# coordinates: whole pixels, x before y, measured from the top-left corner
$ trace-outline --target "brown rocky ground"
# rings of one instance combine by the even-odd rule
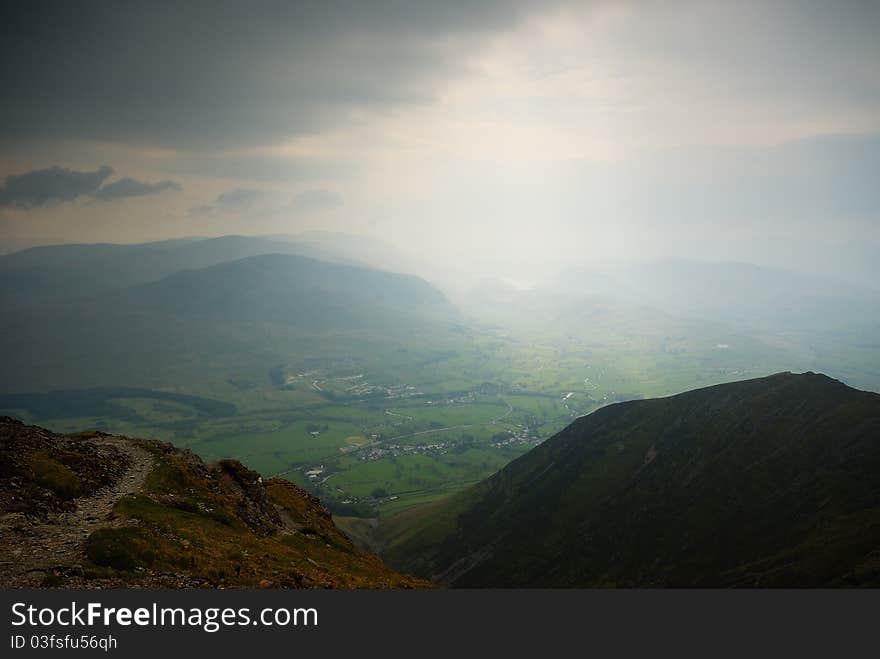
[[[233,459],[208,466],[195,455],[161,442],[128,439],[95,432],[64,436],[2,416],[0,428],[0,588],[51,587],[94,588],[159,587],[242,587],[405,588],[430,587],[429,583],[394,572],[374,555],[357,548],[334,524],[331,515],[318,500],[285,479],[265,480]]]

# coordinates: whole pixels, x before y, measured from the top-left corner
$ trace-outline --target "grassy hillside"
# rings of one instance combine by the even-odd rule
[[[21,306],[0,321],[3,336],[0,351],[7,375],[1,388],[14,392],[100,386],[178,386],[211,374],[223,381],[239,371],[242,364],[261,373],[296,354],[317,355],[327,346],[342,354],[364,353],[381,345],[396,348],[401,342],[414,343],[439,335],[439,342],[448,335],[448,322],[455,312],[440,292],[416,277],[317,261],[305,257],[277,254],[254,256],[197,270],[186,270],[151,283],[36,308]]]
[[[430,585],[391,571],[375,556],[356,548],[334,524],[331,515],[320,502],[285,479],[266,480],[233,459],[205,465],[197,456],[164,443],[92,433],[60,435],[4,417],[0,419],[0,544],[3,556],[15,559],[0,564],[0,585],[7,587],[239,587],[410,588]]]
[[[284,476],[318,496],[338,514],[386,518],[403,509],[449,496],[477,483],[584,414],[614,402],[663,395],[779,371],[823,371],[861,388],[880,389],[877,333],[868,328],[828,333],[748,331],[729,323],[682,317],[628,300],[621,285],[595,296],[574,277],[569,282],[577,296],[518,290],[492,280],[454,298],[454,309],[437,289],[419,278],[350,265],[360,257],[388,268],[401,261],[381,245],[332,233],[270,239],[234,236],[136,245],[69,245],[34,249],[0,258],[0,290],[14,291],[0,317],[0,413],[66,433],[89,427],[118,434],[152,437],[190,448],[211,461],[231,457],[264,474]],[[288,250],[323,256],[324,262],[301,256]]]
[[[214,238],[135,244],[71,244],[36,247],[0,257],[0,300],[22,304],[42,304],[72,298],[88,297],[103,292],[155,281],[186,269],[199,269],[248,257],[267,254],[291,254],[350,264],[365,263],[348,253],[336,252],[328,245],[297,242],[293,237],[283,240],[231,235]]]
[[[610,405],[582,418],[482,483],[427,510],[409,512],[409,519],[392,526],[384,556],[393,566],[459,586],[823,586],[880,584],[880,395],[854,390],[821,374],[786,374],[705,388],[670,397]]]

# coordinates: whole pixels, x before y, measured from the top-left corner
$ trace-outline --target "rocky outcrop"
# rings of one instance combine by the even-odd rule
[[[59,586],[81,588],[136,587],[409,588],[431,585],[389,570],[375,555],[359,550],[333,523],[331,515],[319,501],[291,483],[278,479],[267,480],[233,459],[207,465],[196,455],[167,443],[118,437],[95,432],[61,435],[5,417],[0,422],[0,555],[11,558],[0,563],[0,587],[36,587]]]

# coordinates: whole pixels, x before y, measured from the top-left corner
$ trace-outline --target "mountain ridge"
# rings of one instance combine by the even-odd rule
[[[448,333],[449,323],[457,314],[442,292],[418,277],[322,261],[295,254],[260,254],[203,268],[178,271],[159,280],[49,304],[23,304],[0,320],[0,357],[9,375],[6,382],[18,392],[111,386],[174,387],[173,369],[186,362],[203,371],[222,360],[270,369],[305,346],[340,337],[332,347],[344,350],[345,340],[377,343],[412,342],[412,337]]]
[[[413,512],[410,528],[393,539],[382,554],[390,564],[456,586],[570,587],[575,586],[808,586],[880,584],[880,395],[856,390],[823,375],[782,373],[768,377],[708,387],[664,398],[617,403],[583,417],[483,482],[418,516]]]
[[[184,270],[205,268],[249,257],[270,254],[298,255],[334,263],[377,269],[377,264],[355,258],[350,250],[337,250],[325,243],[295,242],[291,236],[284,240],[257,236],[226,235],[225,236],[129,244],[105,243],[81,244],[76,243],[33,247],[0,256],[0,298],[20,304],[30,302],[32,297],[47,300],[88,297],[105,292],[157,281]]]

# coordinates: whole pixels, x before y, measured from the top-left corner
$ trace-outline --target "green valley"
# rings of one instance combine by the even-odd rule
[[[880,347],[868,329],[850,332],[774,330],[697,317],[679,317],[625,298],[518,290],[498,284],[447,295],[420,278],[350,264],[351,258],[320,261],[303,255],[300,244],[230,237],[157,246],[64,246],[0,258],[0,267],[13,274],[22,290],[47,285],[46,261],[54,283],[69,273],[64,301],[32,297],[2,318],[0,353],[7,376],[0,385],[0,412],[65,433],[88,428],[173,442],[211,460],[234,458],[268,476],[282,476],[314,492],[337,514],[386,518],[405,509],[440,499],[482,480],[582,416],[611,403],[672,394],[702,386],[760,376],[773,371],[820,369],[859,387],[880,388]],[[109,273],[128,272],[114,289],[97,289],[101,278],[89,273],[89,260]],[[188,260],[205,267],[181,269]]]

